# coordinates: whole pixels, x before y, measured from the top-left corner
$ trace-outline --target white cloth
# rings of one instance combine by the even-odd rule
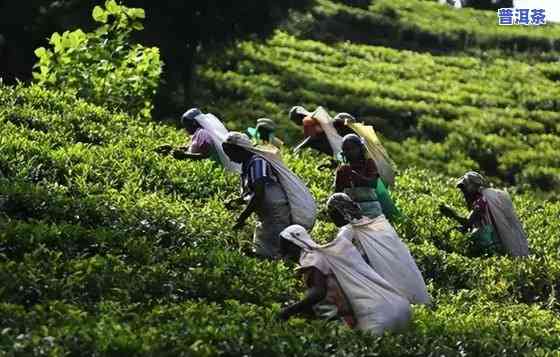
[[[316,119],[319,123],[325,134],[328,140],[334,156],[335,158],[339,157],[342,150],[342,138],[335,129],[333,124],[334,120],[323,107],[319,106],[311,115],[311,117]]]
[[[390,187],[394,186],[395,180],[395,174],[393,168],[394,165],[388,154],[376,134],[372,126],[346,120],[346,125],[354,131],[358,135],[363,138],[367,151],[369,157],[374,160],[379,174],[385,184]]]
[[[286,167],[274,152],[266,150],[261,147],[255,147],[249,138],[244,134],[237,132],[230,132],[226,138],[226,142],[239,146],[264,158],[273,168],[277,174],[280,184],[285,191],[289,201],[292,223],[300,225],[308,229],[312,229],[315,223],[317,212],[316,203],[306,185],[291,171]]]
[[[208,132],[212,140],[215,149],[223,166],[227,170],[241,174],[241,165],[230,160],[223,150],[222,145],[228,135],[229,131],[217,117],[210,113],[205,114],[200,114],[194,118],[199,124],[203,128]]]
[[[394,164],[377,136],[372,126],[359,123],[347,119],[345,123],[349,128],[353,130],[356,134],[364,139],[368,157],[374,160],[380,176],[387,186],[394,186],[395,178],[395,174],[393,168]],[[317,120],[327,137],[335,159],[339,158],[342,151],[342,138],[333,126],[334,120],[323,107],[320,106],[310,115]]]
[[[357,321],[357,328],[379,335],[388,330],[398,330],[404,328],[409,322],[411,315],[410,305],[407,299],[400,295],[395,288],[372,269],[362,258],[360,254],[351,241],[342,238],[322,246],[314,242],[303,227],[293,224],[281,233],[281,237],[288,240],[302,249],[300,264],[303,267],[315,266],[325,274],[333,273],[347,298]]]
[[[483,188],[481,193],[488,203],[488,207],[493,220],[499,239],[509,255],[516,257],[525,256],[529,256],[529,250],[527,236],[515,212],[512,201],[509,195],[506,191],[489,188]]]
[[[429,304],[431,300],[421,273],[417,266],[406,245],[402,242],[397,233],[385,217],[381,215],[373,219],[363,217],[360,221],[351,223],[341,228],[336,239],[353,241],[362,248],[368,259],[371,267],[394,287],[413,304]]]

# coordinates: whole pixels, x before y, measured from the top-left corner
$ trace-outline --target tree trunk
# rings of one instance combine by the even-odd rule
[[[191,44],[190,46],[186,46],[184,60],[182,66],[182,74],[181,76],[183,88],[183,96],[184,106],[189,108],[193,106],[192,99],[193,101],[193,95],[196,88],[193,87],[193,83],[195,74],[197,55],[197,45]]]

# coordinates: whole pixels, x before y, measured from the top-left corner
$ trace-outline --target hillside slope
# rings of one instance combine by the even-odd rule
[[[559,87],[557,82],[560,72],[558,63],[538,59],[548,52],[517,51],[515,56],[503,51],[477,56],[471,52],[480,48],[473,41],[470,53],[453,51],[447,54],[404,51],[386,47],[362,45],[345,42],[328,43],[304,38],[309,36],[330,38],[328,27],[316,33],[311,32],[302,39],[281,31],[265,43],[245,42],[211,60],[199,69],[198,96],[196,103],[204,103],[206,109],[220,115],[234,127],[240,129],[252,124],[256,117],[267,116],[280,122],[289,141],[299,137],[300,130],[287,121],[287,111],[293,105],[300,104],[312,109],[321,104],[333,113],[345,111],[373,124],[386,139],[385,143],[401,169],[412,165],[455,176],[469,168],[476,169],[509,185],[553,191],[560,189],[560,116]],[[551,41],[559,37],[560,26],[526,28],[523,32],[517,27],[499,28],[491,23],[492,14],[468,9],[459,11],[435,3],[418,1],[412,3],[376,1],[369,11],[321,0],[314,12],[343,11],[354,19],[384,16],[387,7],[398,13],[429,6],[433,19],[432,28],[448,29],[451,25],[447,17],[463,18],[461,29],[478,17],[482,17],[480,28],[471,26],[471,37],[482,39],[490,35],[481,29],[497,29],[493,35],[497,41],[514,41],[519,44],[525,39],[547,38]],[[409,19],[401,14],[402,20],[393,22],[403,32],[406,26],[415,26],[412,32],[418,35],[422,25],[418,16]],[[372,38],[387,38],[372,19],[370,25]],[[398,38],[387,42],[396,46],[407,42]],[[449,47],[436,41],[432,46],[442,49]],[[455,30],[443,33],[450,36]]]
[[[445,177],[415,169],[404,171],[398,180],[397,202],[410,219],[398,227],[413,253],[430,286],[436,304],[434,309],[415,308],[412,327],[402,335],[391,335],[380,340],[347,330],[339,325],[296,319],[283,323],[274,320],[280,304],[298,297],[300,284],[285,263],[260,261],[243,255],[251,235],[249,228],[238,234],[227,229],[235,217],[222,206],[224,195],[235,194],[237,179],[208,163],[182,162],[156,156],[152,149],[164,142],[182,143],[182,134],[170,128],[132,119],[41,88],[0,88],[0,167],[3,174],[0,180],[0,276],[3,283],[0,295],[1,350],[26,355],[140,354],[239,355],[362,355],[373,352],[396,355],[439,353],[508,354],[539,348],[546,352],[560,348],[560,320],[557,315],[556,289],[560,273],[559,252],[560,204],[537,202],[527,194],[514,197],[520,215],[527,227],[534,256],[521,261],[504,258],[467,258],[464,236],[448,232],[452,223],[437,217],[437,204],[443,200],[460,207],[462,200]],[[331,174],[317,171],[317,160],[310,154],[298,159],[285,152],[290,166],[307,182],[321,205],[330,192]],[[313,230],[316,238],[326,242],[336,229],[322,222]]]
[[[410,328],[404,333],[375,338],[337,324],[296,318],[283,323],[274,318],[283,304],[301,297],[302,283],[294,276],[291,263],[261,261],[245,255],[252,235],[250,226],[238,233],[229,229],[237,214],[224,208],[223,199],[237,193],[238,178],[207,162],[178,161],[155,154],[154,149],[162,143],[182,144],[185,133],[154,121],[140,120],[38,86],[0,87],[0,331],[0,356],[80,356],[84,355],[191,356],[292,356],[441,355],[510,356],[524,353],[541,356],[555,353],[560,347],[560,306],[557,299],[560,276],[560,202],[537,197],[542,188],[553,196],[559,181],[557,67],[539,54],[523,53],[510,60],[504,51],[483,57],[461,52],[443,54],[397,50],[392,48],[296,38],[294,33],[279,32],[265,43],[243,42],[199,68],[198,101],[203,108],[225,118],[229,127],[243,129],[262,114],[279,120],[289,142],[299,139],[298,129],[288,123],[286,112],[293,104],[324,105],[332,112],[349,111],[376,125],[400,170],[393,196],[408,219],[396,227],[416,259],[434,298],[434,308],[415,307]],[[453,177],[470,168],[481,168],[497,184],[510,183],[517,211],[526,228],[533,255],[527,259],[468,257],[466,237],[452,230],[452,222],[438,216],[437,207],[441,201],[462,208],[462,199],[453,186]],[[307,151],[296,157],[286,150],[283,154],[289,166],[307,183],[321,208],[331,191],[332,173],[316,169],[325,160]],[[336,230],[321,212],[313,237],[328,242]],[[372,8],[344,7],[356,21],[366,13],[376,16],[375,7],[391,3],[379,1]],[[320,0],[310,16],[324,7],[343,6],[338,2]],[[555,30],[538,30],[539,36],[555,36]],[[395,12],[404,11],[400,0],[393,7]]]

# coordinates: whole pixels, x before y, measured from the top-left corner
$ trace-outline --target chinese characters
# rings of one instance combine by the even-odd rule
[[[546,24],[546,20],[545,9],[533,9],[511,8],[501,8],[497,10],[498,21],[498,25],[514,25],[537,26]]]

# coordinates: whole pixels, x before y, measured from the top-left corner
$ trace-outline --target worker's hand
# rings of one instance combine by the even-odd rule
[[[277,316],[279,320],[283,321],[287,321],[289,319],[291,315],[290,311],[288,307],[284,308],[279,312],[278,316]]]
[[[339,172],[342,174],[347,175],[351,175],[353,170],[352,170],[351,166],[347,164],[342,164],[344,165],[339,166],[337,170]]]
[[[240,230],[244,227],[245,223],[245,221],[243,221],[237,220],[233,227],[232,226],[232,230],[236,231]]]
[[[173,146],[169,144],[165,144],[157,147],[155,150],[156,153],[163,154],[165,155],[168,154],[172,151],[173,151]]]
[[[445,216],[450,218],[454,218],[456,216],[456,212],[450,207],[444,204],[440,204],[439,206],[439,210],[441,214]]]
[[[234,198],[226,200],[224,204],[225,208],[229,210],[233,210],[234,209],[242,202],[242,198],[240,197],[236,198]]]
[[[327,169],[331,170],[336,168],[338,164],[337,163],[335,160],[332,160],[328,162],[320,165],[319,164],[318,169],[323,170],[327,170]]]
[[[354,179],[355,178],[362,180],[367,180],[367,178],[356,171],[354,170],[352,170],[351,173]]]

